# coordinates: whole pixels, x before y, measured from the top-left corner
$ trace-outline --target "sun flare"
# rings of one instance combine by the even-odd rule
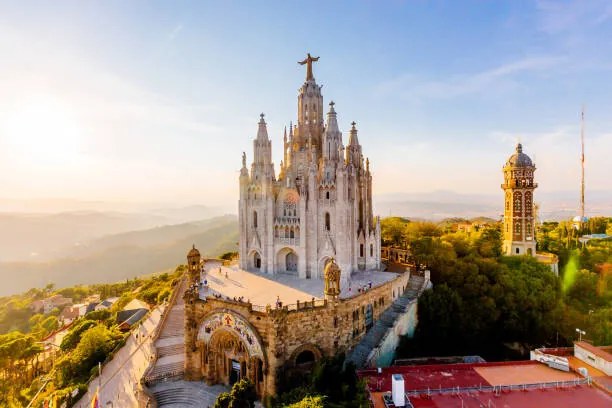
[[[71,162],[77,159],[80,152],[81,144],[78,122],[70,106],[60,99],[47,95],[37,95],[26,99],[16,105],[6,118],[4,134],[9,148],[13,153],[18,155],[20,159],[40,163],[64,163]]]

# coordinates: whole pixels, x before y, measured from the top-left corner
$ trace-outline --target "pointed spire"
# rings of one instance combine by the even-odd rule
[[[260,113],[260,120],[258,124],[259,125],[257,137],[258,140],[269,140],[268,137],[267,128],[266,123],[264,119],[264,113]]]
[[[283,137],[285,145],[287,142],[287,129],[285,125],[284,130],[284,137]]]
[[[289,132],[289,140],[292,140],[293,138],[293,126],[292,121],[290,121]]]
[[[328,133],[339,133],[339,130],[336,116],[336,112],[334,108],[335,103],[332,101],[328,104],[330,105],[330,109],[328,113],[327,114],[327,123],[325,128],[325,132]]]
[[[352,127],[351,128],[349,138],[349,146],[354,146],[359,145],[359,142],[357,136],[356,122],[353,121],[351,124]]]

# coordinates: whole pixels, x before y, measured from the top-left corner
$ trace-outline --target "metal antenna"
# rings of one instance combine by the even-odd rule
[[[581,118],[581,214],[580,212],[581,218],[580,222],[581,226],[584,221],[585,213],[585,184],[584,163],[585,159],[584,150],[584,130],[585,126],[584,119],[584,113],[585,109],[583,104]]]

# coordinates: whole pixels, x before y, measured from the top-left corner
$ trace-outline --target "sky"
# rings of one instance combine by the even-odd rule
[[[587,189],[610,192],[612,141],[612,2],[606,1],[312,1],[85,1],[0,2],[0,198],[59,198],[236,206],[242,150],[250,161],[260,113],[265,113],[277,168],[281,158],[282,129],[297,117],[297,90],[305,79],[304,67],[297,64],[308,52],[321,58],[314,66],[315,79],[322,85],[325,104],[333,99],[346,144],[350,122],[356,121],[364,154],[370,158],[375,196],[443,190],[501,195],[502,167],[518,140],[536,163],[539,192],[575,191],[578,198],[580,111],[585,105]]]

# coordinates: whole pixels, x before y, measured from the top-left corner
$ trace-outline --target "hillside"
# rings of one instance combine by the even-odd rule
[[[140,275],[172,268],[185,261],[185,255],[192,244],[196,245],[204,255],[218,255],[223,252],[236,250],[238,238],[237,218],[233,216],[224,216],[202,221],[192,222],[124,233],[111,235],[91,241],[74,250],[72,255],[45,262],[8,262],[0,263],[0,280],[10,283],[0,287],[0,296],[21,292],[33,287],[40,287],[52,282],[58,287],[80,284],[113,282]]]
[[[102,209],[64,211],[55,213],[44,212],[0,212],[0,262],[33,261],[46,261],[69,255],[73,249],[91,240],[110,235],[168,225],[189,222],[221,215],[218,209],[202,206],[189,206],[174,208],[157,208],[135,211],[106,210]]]

